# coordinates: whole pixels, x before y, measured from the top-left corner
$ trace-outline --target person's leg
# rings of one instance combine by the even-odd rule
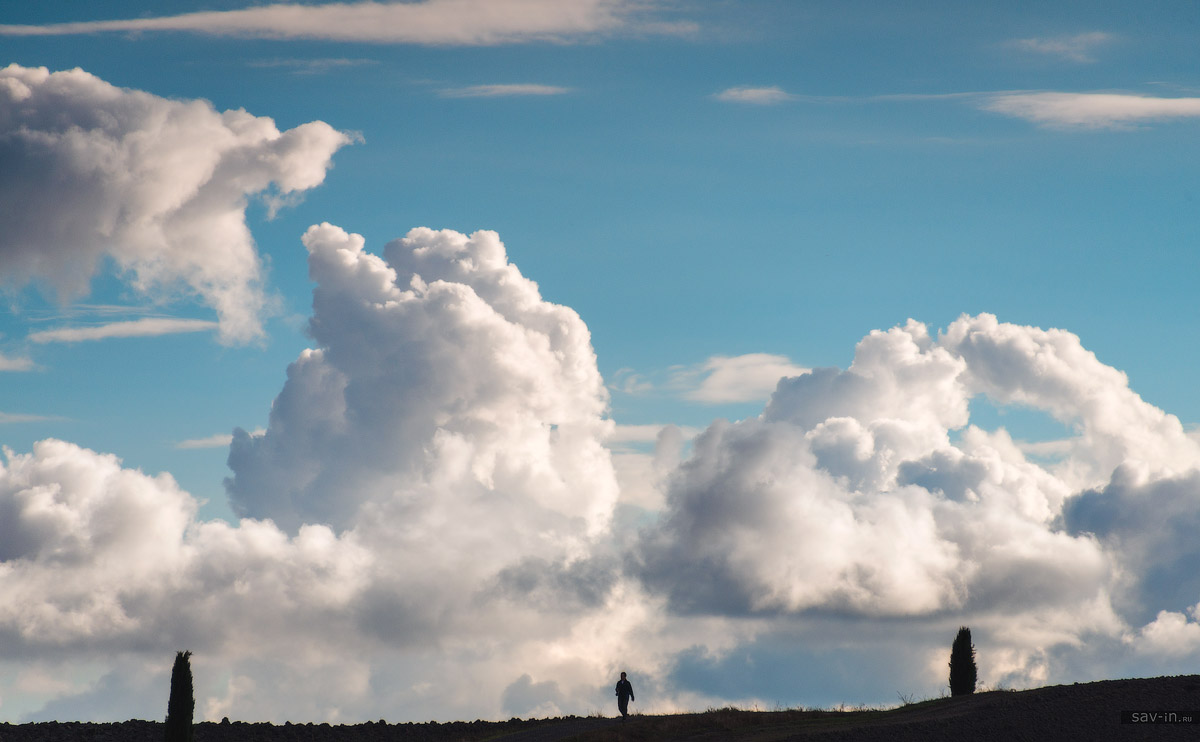
[[[623,718],[628,715],[627,709],[628,705],[628,699],[625,697],[619,697],[618,702],[619,710]]]

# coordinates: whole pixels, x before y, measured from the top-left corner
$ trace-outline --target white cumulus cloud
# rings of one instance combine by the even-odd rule
[[[553,520],[578,518],[600,528],[617,494],[602,441],[612,424],[604,420],[608,397],[596,367],[588,330],[575,311],[542,301],[536,285],[510,264],[495,232],[464,234],[418,228],[387,246],[383,259],[365,251],[362,238],[327,224],[312,227],[304,236],[316,289],[310,330],[319,347],[305,352],[289,369],[288,381],[271,410],[270,423],[262,437],[236,432],[231,452],[229,490],[235,508],[245,516],[270,517],[289,528],[309,521],[345,528],[357,522],[368,502],[380,507],[409,507],[430,498],[429,486],[499,506],[515,497],[542,511],[547,529]]]
[[[169,297],[182,288],[216,310],[224,342],[243,342],[261,335],[261,315],[267,300],[262,285],[262,264],[244,218],[248,198],[261,194],[269,200],[300,193],[322,183],[334,152],[351,138],[320,121],[280,132],[272,120],[239,110],[218,112],[205,101],[172,100],[113,86],[81,69],[57,72],[14,65],[0,70],[0,201],[0,216],[6,228],[0,238],[0,280],[11,286],[37,280],[53,288],[62,301],[87,295],[90,280],[107,257],[127,273],[134,289],[153,298]]]
[[[1192,539],[1195,505],[1200,502],[1200,448],[1176,419],[1139,399],[1120,372],[1103,364],[1068,332],[1004,324],[989,315],[961,318],[935,338],[916,321],[862,339],[849,369],[820,369],[781,381],[761,416],[734,423],[719,421],[698,437],[691,456],[667,479],[664,514],[656,524],[641,533],[636,562],[649,591],[664,594],[674,614],[773,618],[792,614],[801,626],[822,614],[851,615],[870,621],[899,616],[953,616],[982,628],[995,651],[1008,651],[1004,682],[1030,683],[1048,677],[1047,657],[1058,647],[1082,645],[1085,636],[1121,637],[1127,630],[1154,619],[1157,610],[1194,604],[1200,584],[1179,574],[1195,557]],[[1042,410],[1079,431],[1054,463],[1031,462],[1004,430],[986,431],[970,424],[968,401],[983,393],[997,405],[1020,405]]]
[[[167,475],[151,476],[122,466],[116,458],[61,441],[40,441],[29,454],[10,453],[0,481],[0,590],[15,599],[0,610],[0,648],[40,655],[31,671],[53,673],[56,651],[118,667],[87,689],[56,690],[41,714],[51,714],[70,700],[120,719],[146,684],[137,679],[151,655],[184,645],[194,650],[197,676],[226,678],[197,692],[204,714],[294,721],[297,707],[316,720],[360,720],[386,713],[408,718],[492,718],[533,707],[544,713],[585,710],[624,657],[665,675],[670,653],[695,640],[688,632],[667,631],[607,546],[617,495],[616,475],[604,442],[613,430],[587,327],[572,310],[543,301],[536,286],[510,263],[496,234],[417,230],[387,246],[383,259],[365,251],[362,238],[325,223],[304,235],[316,286],[311,330],[318,347],[301,354],[274,404],[266,431],[235,434],[231,449],[231,498],[245,516],[238,525],[196,521],[197,504]]]
[[[1147,662],[1176,646],[1178,663],[1199,661],[1195,535],[1200,499],[1200,443],[1172,416],[1140,400],[1122,373],[1102,363],[1069,332],[1006,324],[991,315],[963,316],[935,336],[915,320],[861,339],[850,367],[784,375],[759,416],[711,425],[687,446],[693,431],[670,426],[614,426],[585,323],[571,308],[550,304],[509,259],[496,233],[413,230],[374,255],[358,235],[321,223],[304,234],[313,281],[312,346],[292,363],[264,430],[232,436],[228,490],[241,523],[198,522],[198,504],[169,477],[126,468],[116,457],[57,440],[40,441],[27,453],[6,452],[0,472],[0,595],[0,656],[0,691],[45,698],[38,719],[72,708],[95,709],[96,718],[127,718],[164,679],[175,649],[193,648],[200,715],[277,720],[446,719],[588,712],[609,702],[616,672],[631,671],[647,712],[774,700],[817,703],[893,700],[897,688],[936,695],[956,626],[972,626],[985,684],[1069,681],[1080,666],[1114,673],[1113,647]],[[1005,430],[972,426],[969,401],[977,396],[1045,411],[1076,431],[1050,461],[1030,459]],[[92,668],[87,683],[64,671],[67,665]],[[653,440],[652,454],[627,450]]]

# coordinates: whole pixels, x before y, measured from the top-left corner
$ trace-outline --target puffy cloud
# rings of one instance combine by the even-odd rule
[[[1120,555],[1123,589],[1121,607],[1133,622],[1149,621],[1161,609],[1180,611],[1194,604],[1200,595],[1200,579],[1195,570],[1200,550],[1193,537],[1200,525],[1200,472],[1195,469],[1179,475],[1162,475],[1137,462],[1120,464],[1107,483],[1071,499],[1063,509],[1062,520],[1068,532],[1092,534],[1112,552]]]
[[[660,33],[679,33],[694,30],[694,24],[661,22],[647,16],[654,4],[629,0],[504,0],[503,4],[487,0],[425,0],[418,2],[362,2],[303,5],[279,3],[237,10],[196,12],[173,16],[118,20],[91,21],[34,26],[0,25],[0,35],[52,35],[123,31],[186,31],[220,35],[289,39],[316,39],[363,42],[444,45],[490,45],[543,41],[565,42],[626,29]]]
[[[741,86],[726,89],[712,96],[718,101],[759,105],[773,105],[791,100],[796,97],[777,86],[759,87]]]
[[[1153,621],[1144,626],[1132,640],[1141,651],[1157,655],[1178,657],[1197,654],[1200,650],[1200,624],[1195,619],[1200,610],[1200,606],[1192,606],[1188,612],[1192,618],[1181,612],[1161,610]]]
[[[3,469],[4,544],[0,559],[52,560],[77,561],[106,547],[123,546],[130,532],[139,531],[168,537],[183,530],[192,514],[189,498],[175,488],[169,477],[154,479],[122,469],[115,456],[93,454],[66,442],[51,439],[37,443],[32,454],[16,454],[7,450],[8,465]],[[170,507],[164,507],[163,498],[168,499]]]
[[[160,298],[181,286],[213,308],[219,317],[221,338],[226,342],[245,341],[261,334],[260,317],[266,303],[261,264],[243,214],[249,197],[263,193],[271,203],[321,184],[333,153],[351,138],[320,121],[279,132],[272,120],[239,110],[219,113],[206,101],[171,100],[113,86],[80,69],[58,72],[13,65],[0,71],[0,158],[7,164],[0,176],[0,216],[7,227],[0,239],[0,279],[12,286],[35,280],[47,283],[63,300],[83,296],[103,259],[111,257],[140,293]]]
[[[543,301],[535,284],[508,261],[498,235],[417,229],[386,246],[382,258],[365,251],[363,238],[324,223],[304,234],[315,290],[310,330],[316,345],[293,363],[262,434],[235,432],[229,460],[235,475],[226,482],[233,507],[243,515],[269,519],[291,532],[324,523],[367,550],[380,565],[354,600],[355,634],[406,653],[398,662],[438,689],[440,708],[479,716],[478,686],[490,688],[488,708],[548,703],[590,696],[628,628],[599,620],[604,613],[638,610],[643,600],[624,580],[606,545],[618,493],[616,475],[605,442],[614,427],[605,417],[607,398],[586,327],[574,311]],[[414,712],[431,704],[425,689],[394,690]],[[470,663],[478,685],[473,692],[454,679],[463,662]],[[374,667],[370,693],[389,692]]]
[[[962,358],[969,368],[961,380],[968,395],[982,393],[1003,405],[1015,404],[1041,410],[1078,429],[1080,435],[1071,440],[1071,457],[1057,472],[1073,490],[1100,485],[1124,462],[1153,468],[1161,475],[1189,470],[1197,466],[1200,443],[1187,435],[1179,419],[1145,402],[1128,385],[1126,374],[1100,362],[1072,333],[999,323],[994,316],[984,314],[973,318],[962,318],[949,328],[939,344]]]
[[[802,626],[828,614],[871,623],[921,615],[928,626],[947,616],[979,626],[1002,661],[988,671],[1008,683],[1040,682],[1049,676],[1048,654],[1054,647],[1083,645],[1091,636],[1117,638],[1165,608],[1177,610],[1196,601],[1200,584],[1180,574],[1197,557],[1186,533],[1193,533],[1200,449],[1175,418],[1146,403],[1129,388],[1124,374],[1103,364],[1069,332],[1008,325],[989,315],[962,317],[935,338],[916,321],[864,337],[848,370],[824,369],[782,380],[759,418],[715,423],[695,441],[692,455],[666,480],[666,508],[660,520],[643,530],[630,568],[640,573],[649,591],[665,595],[674,614],[744,617]],[[1053,463],[1032,462],[1003,429],[988,432],[970,424],[968,402],[981,393],[998,405],[1020,405],[1042,410],[1078,430]]]
[[[786,421],[809,430],[834,417],[851,417],[861,421],[892,420],[941,439],[949,429],[962,427],[968,420],[967,398],[958,379],[965,365],[963,360],[935,344],[924,325],[910,320],[906,326],[885,332],[875,330],[858,344],[853,364],[844,372],[827,368],[783,381],[765,407],[764,416],[767,420]]]
[[[1082,93],[1040,92],[1036,93],[1007,93],[990,96],[981,104],[984,109],[1051,127],[1095,129],[1110,128],[1120,129],[1147,122],[1200,117],[1200,98],[1169,98],[1113,93]]]
[[[542,301],[536,285],[509,263],[496,233],[478,232],[471,236],[419,228],[386,246],[385,259],[365,252],[362,238],[325,223],[311,228],[304,237],[316,286],[310,329],[318,347],[303,354],[289,369],[288,380],[272,408],[269,426],[261,437],[237,432],[231,449],[229,491],[233,505],[243,515],[272,518],[290,530],[305,522],[327,523],[341,530],[358,522],[365,506],[410,509],[413,518],[426,511],[432,488],[457,493],[442,506],[460,508],[456,495],[478,502],[481,512],[522,502],[541,512],[542,529],[580,519],[592,530],[602,528],[616,498],[615,480],[602,441],[612,424],[603,419],[608,400],[585,326],[573,310]]]
[[[315,344],[292,364],[264,431],[235,434],[230,450],[232,502],[245,516],[239,524],[196,521],[197,505],[170,477],[128,469],[114,457],[50,439],[8,459],[0,474],[0,592],[0,649],[22,663],[18,691],[51,700],[35,716],[81,707],[123,718],[163,677],[178,646],[195,649],[198,711],[209,717],[327,720],[458,718],[589,712],[608,703],[617,671],[631,672],[646,710],[663,711],[724,703],[886,702],[902,690],[936,695],[956,626],[972,625],[984,683],[1019,685],[1065,680],[1196,648],[1194,538],[1200,442],[1129,389],[1124,375],[1098,361],[1071,333],[1005,324],[990,316],[962,317],[935,337],[916,321],[862,338],[851,366],[784,377],[758,417],[714,423],[687,448],[688,430],[613,426],[586,326],[570,308],[549,304],[512,263],[495,233],[415,230],[374,256],[359,237],[324,223],[304,234],[315,286],[310,330]],[[969,401],[982,393],[995,404],[1040,408],[1076,430],[1057,459],[1032,461],[1006,431],[971,426]],[[47,685],[70,660],[88,666],[87,679]]]
[[[201,645],[214,649],[224,646],[253,653],[255,647],[280,649],[279,624],[303,619],[305,613],[328,620],[326,608],[341,603],[353,592],[368,559],[347,540],[339,540],[325,527],[307,526],[292,540],[269,523],[246,521],[236,528],[222,522],[195,523],[196,502],[166,474],[153,477],[123,467],[115,456],[93,452],[61,440],[37,442],[29,455],[7,452],[8,464],[0,473],[0,510],[3,514],[0,538],[0,576],[6,595],[19,596],[0,611],[0,639],[12,652],[40,648],[48,651],[129,650],[146,645]]]
[[[505,704],[542,706],[559,698],[576,711],[586,707],[629,642],[633,624],[609,623],[612,614],[643,620],[645,600],[604,545],[618,490],[605,442],[613,428],[586,326],[572,310],[543,301],[535,285],[510,264],[496,235],[415,230],[386,248],[386,260],[364,252],[361,238],[322,224],[304,235],[316,286],[311,331],[317,346],[294,362],[264,432],[236,434],[231,448],[233,504],[248,515],[238,525],[196,521],[197,504],[166,474],[153,477],[122,467],[116,458],[59,441],[42,441],[28,454],[12,454],[0,477],[0,591],[17,598],[0,612],[0,642],[8,656],[37,655],[42,665],[69,651],[81,658],[126,658],[130,669],[152,653],[187,645],[225,682],[198,689],[198,709],[244,718],[293,719],[298,698],[316,719],[372,718],[382,706],[407,718],[499,716]],[[100,681],[69,693],[122,719],[121,684]]]

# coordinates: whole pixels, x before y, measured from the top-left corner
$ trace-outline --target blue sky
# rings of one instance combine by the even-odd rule
[[[199,524],[226,520],[236,539],[252,539],[234,512],[278,523],[287,549],[301,549],[300,524],[326,525],[348,565],[350,544],[378,558],[361,518],[331,503],[353,488],[359,505],[417,485],[379,459],[337,463],[290,430],[319,430],[313,389],[287,375],[307,347],[405,421],[341,433],[346,452],[390,441],[397,461],[436,449],[452,429],[477,451],[475,484],[526,504],[539,502],[537,479],[507,488],[478,468],[524,449],[494,431],[444,422],[471,393],[396,381],[425,373],[481,389],[458,362],[497,382],[527,372],[567,400],[542,407],[516,379],[488,420],[536,409],[552,433],[578,417],[607,453],[572,448],[581,461],[609,457],[603,477],[587,468],[591,504],[572,511],[558,549],[505,552],[469,591],[542,562],[560,570],[520,584],[555,585],[553,605],[578,632],[560,643],[580,653],[592,614],[565,597],[569,574],[613,590],[600,607],[681,637],[641,670],[661,709],[765,697],[704,680],[735,657],[809,657],[829,615],[920,624],[920,651],[936,652],[942,626],[975,619],[1004,651],[988,682],[1037,683],[1160,669],[1161,656],[1137,648],[1167,629],[1200,633],[1187,612],[1200,596],[1175,596],[1131,613],[1116,574],[1145,567],[1144,594],[1167,568],[1111,546],[1103,527],[1075,528],[1091,493],[1118,511],[1139,488],[1155,491],[1195,518],[1193,429],[1199,421],[1196,279],[1200,24],[1190,3],[999,4],[907,3],[524,1],[345,5],[250,6],[225,0],[205,3],[28,4],[0,11],[0,40],[11,77],[50,90],[34,69],[86,71],[65,94],[5,97],[0,115],[0,192],[9,203],[0,255],[7,302],[0,316],[0,437],[18,457],[46,438],[70,442],[90,467],[105,453],[151,477],[167,471],[200,507],[177,537],[183,552],[203,550]],[[797,593],[774,582],[824,563],[804,549],[767,572],[748,567],[745,544],[695,546],[719,480],[746,514],[792,505],[730,484],[771,480],[789,493],[821,489],[795,470],[714,474],[701,449],[723,462],[779,449],[808,451],[848,504],[864,491],[931,512],[938,549],[914,571],[936,574],[965,553],[937,499],[951,497],[912,472],[945,456],[994,461],[947,400],[961,393],[973,425],[1018,439],[1028,484],[1005,490],[1047,545],[1067,539],[1091,585],[1087,630],[1002,628],[973,577],[924,599],[900,600],[888,581]],[[344,237],[305,231],[323,221],[364,237],[367,254],[416,229],[498,232],[509,265],[537,284],[521,301],[565,306],[579,316],[557,358],[594,366],[585,375],[541,369],[499,329],[489,346],[409,344],[419,327],[314,311],[314,260]],[[502,692],[518,679],[480,665],[480,700],[427,705],[364,661],[365,689],[317,714],[445,718],[588,710],[588,676],[610,671],[608,656],[589,666],[532,662],[529,708],[500,708]],[[143,713],[105,672],[142,666],[155,654],[96,627],[86,638],[11,641],[50,675],[61,647],[84,647],[95,672],[63,684],[12,679],[0,688],[0,719],[44,717],[111,704]],[[252,680],[279,657],[236,652],[236,642],[182,629],[114,587],[125,621],[161,627],[153,643],[165,667],[180,640],[212,663],[211,712],[288,718],[289,711]],[[911,388],[896,344],[860,398],[835,383],[824,418],[812,368],[871,367],[860,341],[893,327],[921,349],[923,370],[953,356],[965,365],[960,389],[930,394]],[[816,422],[837,419],[867,429],[887,476],[877,480],[824,461]],[[105,128],[114,142],[158,141],[125,191],[109,186],[135,165],[28,134]],[[231,156],[216,114],[240,109],[296,136],[282,155],[259,141]],[[22,543],[51,532],[32,515],[29,485],[10,461],[6,537]],[[843,698],[814,698],[808,683],[766,700],[788,703],[887,702],[895,688],[838,686]],[[688,564],[725,565],[706,577],[739,576],[745,600],[687,592]],[[883,419],[932,432],[926,449],[884,448]],[[1022,362],[938,335],[962,317],[961,331],[1020,349]],[[152,212],[155,194],[198,188],[219,182],[221,196]],[[552,651],[500,631],[495,663]],[[445,275],[486,298],[512,289],[475,273]],[[140,336],[66,341],[60,330],[121,331],[145,319]],[[163,139],[154,111],[195,118],[177,142]],[[418,665],[405,639],[367,631],[356,652],[378,641]],[[233,429],[249,431],[244,470],[227,467]],[[218,151],[224,167],[193,183],[180,172]],[[847,641],[828,668],[860,667],[866,650]],[[888,409],[896,395],[929,402],[875,418],[863,399]],[[584,464],[566,466],[561,451],[549,466],[569,491]],[[1030,627],[1060,609],[1031,599],[1022,614]],[[430,518],[471,520],[465,494]],[[719,419],[739,421],[701,446],[690,439]],[[1149,433],[1101,441],[1165,412]],[[340,615],[372,615],[363,596],[347,598]],[[334,307],[350,278],[326,268]],[[910,689],[937,693],[937,673],[926,668]],[[367,581],[366,597],[416,589]],[[462,627],[429,629],[459,651]],[[450,406],[434,410],[399,400],[425,394]],[[938,348],[925,347],[908,319],[926,325]],[[481,266],[487,241],[459,244]],[[310,463],[321,486],[289,479]],[[275,398],[304,401],[268,419]],[[258,491],[296,492],[286,508]],[[915,515],[896,545],[923,532]],[[878,507],[853,520],[882,527]],[[405,560],[437,559],[414,543]],[[181,107],[208,100],[212,116]],[[205,217],[174,228],[179,213]],[[444,244],[422,233],[412,246]],[[299,618],[284,633],[305,637]]]

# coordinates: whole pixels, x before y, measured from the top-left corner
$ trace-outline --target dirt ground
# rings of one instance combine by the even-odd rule
[[[1120,680],[1047,687],[1023,691],[996,691],[961,697],[932,700],[885,711],[840,712],[810,711],[763,712],[723,711],[675,717],[640,717],[627,727],[599,730],[576,737],[576,742],[640,742],[644,740],[733,740],[744,742],[778,742],[810,740],[817,742],[977,742],[1147,740],[1200,739],[1200,722],[1200,711],[1200,675],[1161,678]],[[1125,712],[1141,712],[1138,723],[1121,723]]]
[[[509,742],[645,742],[662,740],[772,742],[815,740],[822,742],[929,742],[969,740],[976,742],[1064,740],[1157,740],[1200,739],[1200,675],[1120,680],[1049,687],[1016,692],[1000,691],[923,702],[883,711],[827,711],[805,710],[762,712],[728,709],[702,713],[659,716],[636,715],[627,720],[589,717],[529,720],[388,724],[381,721],[350,725],[241,723],[202,723],[195,725],[195,742],[474,742],[486,740]],[[0,723],[0,742],[162,742],[164,730],[160,722],[132,721],[117,723],[54,722],[16,725]]]

